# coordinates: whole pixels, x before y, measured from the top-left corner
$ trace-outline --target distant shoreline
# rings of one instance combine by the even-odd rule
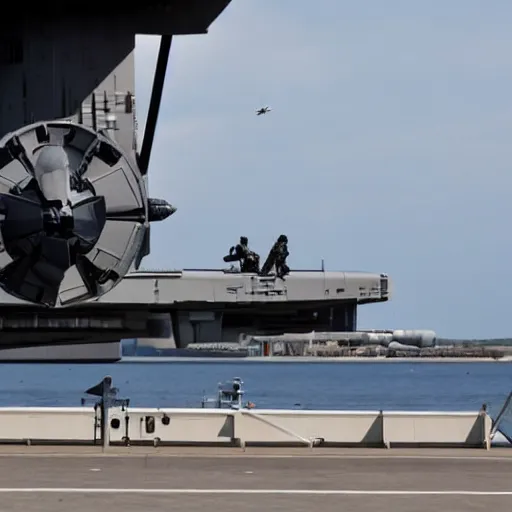
[[[499,359],[471,357],[409,357],[393,358],[371,357],[309,357],[305,356],[245,357],[156,357],[142,356],[138,357],[128,356],[122,358],[118,363],[154,364],[173,363],[190,363],[194,362],[201,363],[241,363],[245,364],[252,363],[325,363],[351,363],[355,364],[380,363],[479,363],[487,362],[502,363],[512,363],[512,357],[504,357]]]

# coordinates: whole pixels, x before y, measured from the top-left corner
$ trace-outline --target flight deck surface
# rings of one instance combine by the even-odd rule
[[[195,512],[206,508],[228,512],[272,510],[289,511],[361,511],[371,510],[403,512],[440,510],[445,511],[510,510],[512,505],[512,450],[504,449],[481,450],[421,449],[374,450],[370,449],[249,449],[244,452],[239,449],[219,448],[111,448],[103,455],[98,448],[11,447],[0,447],[0,491],[3,511],[68,511],[83,512],[106,507],[111,512],[136,510],[159,511],[177,510]]]

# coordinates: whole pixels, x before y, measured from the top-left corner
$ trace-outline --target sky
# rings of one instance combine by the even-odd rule
[[[393,283],[390,302],[359,307],[359,328],[434,329],[440,337],[465,338],[512,337],[510,296],[512,289],[511,251],[512,131],[512,3],[508,0],[453,0],[441,2],[323,0],[317,3],[303,0],[233,0],[206,34],[174,38],[149,172],[150,195],[166,199],[179,209],[171,218],[152,227],[151,255],[143,261],[144,268],[223,268],[222,258],[242,234],[248,237],[251,248],[264,258],[278,234],[288,235],[291,268],[319,269],[323,258],[327,270],[357,270],[388,273]],[[159,41],[157,36],[138,36],[136,47],[136,96],[139,127],[144,127]],[[274,109],[269,115],[256,117],[254,110],[266,104]]]

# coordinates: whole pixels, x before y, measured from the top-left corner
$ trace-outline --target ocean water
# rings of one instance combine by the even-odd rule
[[[0,406],[79,406],[85,390],[98,382],[106,375],[112,375],[114,386],[119,388],[121,397],[130,398],[132,407],[199,407],[203,396],[215,396],[218,383],[236,377],[242,378],[246,392],[245,398],[255,403],[257,408],[292,408],[315,409],[367,410],[478,410],[484,402],[495,415],[512,389],[512,363],[494,362],[456,362],[452,363],[388,362],[345,363],[341,362],[304,363],[282,362],[211,362],[125,363],[95,365],[65,364],[0,364]]]

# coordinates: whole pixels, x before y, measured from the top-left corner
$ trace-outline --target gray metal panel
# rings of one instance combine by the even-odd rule
[[[24,348],[14,348],[0,349],[0,361],[13,362],[44,361],[48,362],[67,361],[112,362],[121,360],[121,346],[119,341],[113,342],[89,344],[70,344],[54,346],[43,346]]]
[[[80,117],[83,124],[92,128],[95,121],[97,130],[106,130],[108,126],[107,121],[107,116],[104,111],[106,97],[109,115],[114,115],[116,128],[108,131],[110,137],[114,139],[123,149],[128,154],[132,154],[136,149],[136,139],[135,135],[136,125],[135,68],[134,51],[131,51],[124,59],[119,62],[96,88],[83,100],[81,113],[73,116],[70,119],[76,122]],[[93,94],[96,110],[93,112]]]
[[[125,80],[135,81],[130,76],[130,68],[133,68],[133,62],[130,58],[135,46],[135,33],[120,29],[117,23],[109,26],[94,25],[81,27],[57,22],[37,23],[29,24],[12,35],[13,39],[20,38],[23,49],[21,61],[16,63],[0,63],[0,97],[4,98],[0,104],[0,136],[24,125],[43,120],[64,118],[78,113],[81,104],[93,90],[104,82],[112,88],[112,80],[106,80],[121,65],[117,73],[120,78],[119,88],[131,88],[133,92],[133,85],[124,84]],[[129,130],[127,135],[132,136],[133,130]],[[3,34],[8,39],[10,34]],[[0,21],[0,29],[4,28]]]
[[[376,273],[293,271],[283,280],[273,277],[262,277],[251,274],[232,273],[219,270],[189,271],[185,270],[170,272],[135,272],[127,275],[118,286],[96,301],[105,304],[123,304],[127,303],[156,304],[160,305],[186,302],[215,303],[258,303],[304,301],[338,301],[354,300],[360,302],[378,302],[390,296],[383,297],[381,290],[381,274]]]

